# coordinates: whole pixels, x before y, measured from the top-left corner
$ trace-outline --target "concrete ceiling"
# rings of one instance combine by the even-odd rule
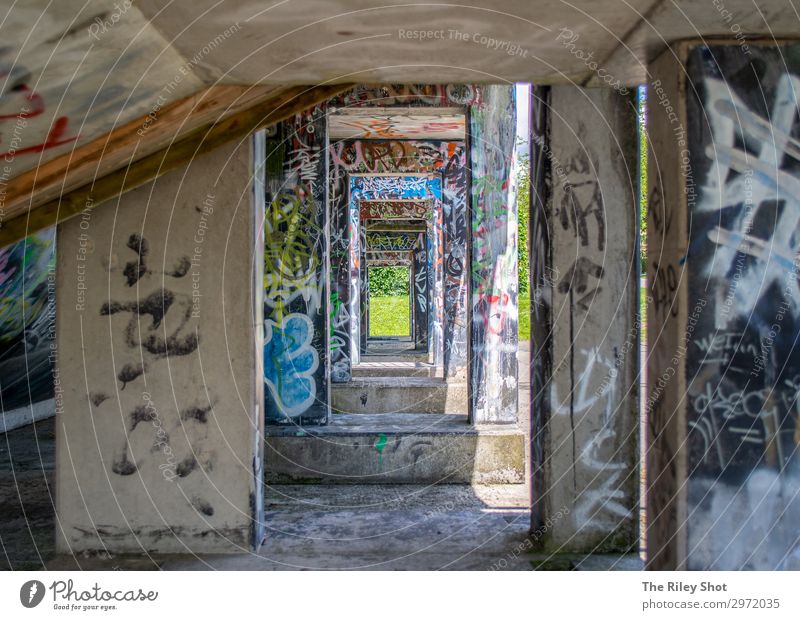
[[[0,152],[4,160],[0,173],[0,208],[3,186],[18,175],[169,105],[214,85],[273,85],[278,89],[300,84],[417,82],[446,83],[523,81],[603,85],[592,65],[593,61],[620,84],[631,85],[646,81],[646,64],[672,40],[702,36],[735,36],[737,31],[768,37],[798,36],[800,17],[791,1],[781,0],[549,0],[471,0],[469,4],[352,0],[203,0],[165,3],[161,0],[26,0],[22,2],[0,1]],[[139,149],[145,153],[158,131],[142,136]]]

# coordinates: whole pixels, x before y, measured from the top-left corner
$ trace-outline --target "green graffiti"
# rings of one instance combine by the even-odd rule
[[[278,195],[271,203],[265,214],[265,248],[264,281],[267,304],[273,308],[270,317],[279,325],[285,316],[287,306],[298,297],[304,298],[308,304],[311,299],[319,307],[320,288],[318,284],[320,261],[314,242],[320,237],[318,229],[309,214],[317,212],[311,193],[299,188],[295,190]]]
[[[378,451],[379,457],[379,465],[382,466],[382,454],[388,442],[387,437],[385,433],[380,433],[379,437],[375,440],[374,448]]]

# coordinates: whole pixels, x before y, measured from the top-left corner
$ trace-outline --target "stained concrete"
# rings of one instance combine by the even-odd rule
[[[435,367],[431,364],[409,361],[397,361],[393,360],[381,361],[363,361],[363,357],[361,362],[352,366],[352,375],[354,378],[367,377],[421,377],[434,378],[443,376],[443,369]]]
[[[332,385],[331,394],[333,411],[347,413],[467,413],[467,383],[445,382],[442,378],[418,377],[358,377],[346,383]]]
[[[61,557],[49,563],[49,569],[101,570],[115,567],[140,570],[380,570],[545,570],[642,570],[642,560],[636,555],[600,554],[587,556],[578,554],[560,555],[531,553],[526,521],[529,517],[527,492],[519,485],[426,487],[417,485],[355,486],[346,487],[277,485],[269,487],[267,494],[268,538],[258,552],[245,555],[155,556],[150,558],[102,557]]]
[[[638,180],[637,114],[634,98],[609,89],[584,89],[573,86],[551,87],[551,122],[545,150],[551,171],[552,186],[547,207],[553,259],[548,285],[552,299],[552,374],[546,432],[541,433],[544,478],[540,492],[545,496],[546,512],[552,514],[566,507],[571,510],[569,519],[546,536],[548,549],[570,552],[635,549],[638,535],[638,393],[629,387],[638,381],[639,324],[638,317],[639,258],[637,240],[638,204],[636,200]]]
[[[249,139],[238,145],[229,145],[192,160],[189,164],[58,226],[57,372],[63,392],[62,409],[57,416],[58,465],[56,473],[59,549],[76,551],[102,549],[118,552],[247,550],[254,536],[252,528],[260,463],[258,430],[263,413],[262,378],[257,361],[264,355],[257,343],[257,296],[262,293],[261,280],[252,276],[253,253],[257,254],[252,148]]]
[[[434,414],[335,414],[330,424],[323,427],[268,427],[266,442],[266,478],[268,482],[325,482],[351,484],[358,483],[423,483],[438,484],[473,483],[492,484],[525,482],[524,433],[513,425],[476,427],[468,424],[466,415]]]

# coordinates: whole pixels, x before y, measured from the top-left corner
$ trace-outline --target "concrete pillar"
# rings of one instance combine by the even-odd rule
[[[325,106],[321,105],[306,111],[281,124],[278,134],[268,144],[268,157],[276,160],[276,165],[267,167],[267,208],[264,223],[265,245],[265,338],[264,361],[266,392],[266,417],[269,422],[298,425],[326,423],[330,414],[328,300],[328,257],[326,252],[327,192],[327,155]]]
[[[451,153],[444,167],[443,178],[443,221],[444,255],[443,269],[444,275],[444,370],[446,378],[466,374],[467,360],[468,323],[467,318],[467,266],[468,262],[467,243],[467,196],[468,178],[465,149],[462,144],[454,144],[452,149],[448,149]]]
[[[635,551],[638,540],[638,406],[637,379],[639,328],[638,315],[638,172],[637,113],[634,94],[608,89],[584,89],[571,85],[551,87],[547,104],[534,96],[532,197],[531,232],[533,320],[549,321],[551,325],[532,324],[534,343],[532,358],[542,356],[542,347],[550,344],[545,359],[536,359],[531,383],[533,398],[541,409],[532,411],[533,429],[534,488],[533,530],[539,544],[555,552]],[[542,122],[546,104],[549,121]],[[551,372],[549,384],[542,373]],[[540,89],[535,92],[540,97],[547,94]]]
[[[253,190],[253,149],[250,138],[242,144],[222,147],[159,179],[88,211],[58,226],[57,380],[63,391],[56,429],[57,549],[62,552],[105,550],[113,553],[172,552],[240,552],[250,550],[263,536],[260,510],[262,419],[262,384],[259,345],[262,289],[260,264],[262,255],[257,219],[257,197]]]
[[[475,423],[515,423],[517,418],[517,326],[518,322],[517,241],[517,212],[512,163],[515,157],[516,117],[514,90],[513,86],[485,86],[481,103],[471,106],[469,118],[471,171],[471,362],[469,370],[471,389],[470,418]]]
[[[427,236],[423,231],[417,234],[417,241],[412,254],[412,282],[411,297],[413,301],[414,329],[414,337],[416,348],[422,351],[428,351],[429,342],[428,337],[428,313],[430,302],[430,291],[428,279]]]
[[[800,386],[798,254],[800,250],[800,147],[798,143],[798,94],[800,90],[800,44],[772,45],[734,42],[707,45],[697,42],[679,43],[651,64],[648,88],[649,165],[648,274],[651,282],[647,337],[651,348],[648,361],[648,567],[654,569],[800,569],[800,475],[797,458],[800,430],[797,399]]]

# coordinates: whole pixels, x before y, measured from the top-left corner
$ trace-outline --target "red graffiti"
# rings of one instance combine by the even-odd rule
[[[43,142],[20,148],[13,148],[1,153],[0,158],[6,158],[27,154],[40,153],[48,149],[75,141],[78,136],[66,137],[69,120],[67,116],[61,116],[56,118],[49,130]],[[27,103],[23,105],[13,114],[0,114],[0,121],[8,121],[15,118],[24,128],[24,121],[43,114],[46,108],[44,98],[26,85],[22,84],[14,88],[12,92],[21,94]]]
[[[43,113],[45,109],[45,105],[44,100],[41,95],[32,90],[26,85],[23,84],[15,88],[12,92],[20,93],[24,95],[24,99],[31,105],[30,109],[25,108],[13,114],[0,114],[0,120],[19,118],[31,118]]]
[[[482,309],[482,314],[487,330],[492,334],[498,336],[502,334],[505,326],[510,299],[508,293],[502,293],[501,295],[485,294],[480,295],[480,299],[484,302]]]

